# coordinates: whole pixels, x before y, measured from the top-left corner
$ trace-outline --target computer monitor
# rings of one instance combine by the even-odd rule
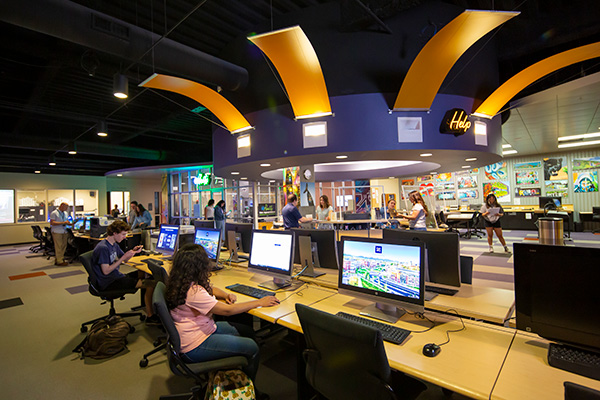
[[[86,232],[90,232],[91,228],[91,219],[87,218],[86,217],[84,224],[84,231]]]
[[[398,241],[394,243],[379,239],[352,237],[342,237],[342,258],[338,282],[338,289],[339,293],[371,300],[377,302],[361,310],[360,314],[394,323],[408,310],[419,312],[424,312],[424,289],[425,245],[420,241]]]
[[[290,285],[294,254],[294,237],[292,231],[258,230],[252,232],[251,246],[248,267],[248,272],[256,272],[274,277],[272,281],[264,282],[258,285],[272,290],[276,290]]]
[[[600,269],[598,263],[600,252],[599,248],[518,243],[514,243],[514,273],[517,329],[535,333],[549,340],[584,349],[600,352],[600,321],[596,308],[600,302],[600,292],[597,287],[600,277]]]
[[[540,196],[542,197],[539,197],[539,208],[542,209],[546,208],[553,209],[560,208],[562,205],[561,197]]]
[[[164,255],[164,258],[171,258],[177,249],[180,225],[167,225],[165,224],[161,225],[159,235],[157,241],[156,250],[160,252]]]
[[[85,218],[80,218],[76,219],[73,225],[73,230],[77,230],[77,231],[81,230],[84,226],[85,220]]]
[[[305,236],[310,237],[312,258],[308,261],[313,263],[314,267],[328,268],[333,269],[338,269],[338,259],[335,230],[329,229],[309,229],[293,228],[290,230],[294,233],[295,242],[294,263],[302,265],[304,268],[306,259],[301,260],[299,237]]]
[[[194,220],[193,223],[194,227],[197,228],[214,228],[214,221],[212,220]]]
[[[217,265],[219,258],[220,251],[221,233],[221,229],[207,228],[196,228],[195,230],[194,243],[200,245],[204,248],[213,267]]]
[[[252,223],[230,222],[226,222],[225,228],[225,232],[232,231],[236,232],[236,236],[238,236],[241,242],[240,249],[245,253],[250,253],[252,239],[253,225]]]
[[[461,285],[460,260],[460,247],[459,234],[456,232],[435,232],[408,230],[389,229],[383,229],[383,239],[388,242],[415,240],[425,243],[426,249],[426,256],[425,281],[431,284],[426,286],[432,286],[458,290]]]

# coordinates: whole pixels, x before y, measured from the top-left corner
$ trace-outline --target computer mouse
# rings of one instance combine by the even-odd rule
[[[440,346],[435,344],[436,343],[429,343],[423,346],[423,354],[428,357],[433,357],[437,356],[440,352],[441,351],[441,347]]]

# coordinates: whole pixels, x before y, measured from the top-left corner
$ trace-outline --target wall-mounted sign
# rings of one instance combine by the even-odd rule
[[[213,175],[209,172],[205,173],[200,173],[196,176],[192,178],[192,180],[195,185],[202,186],[210,185],[212,176]]]
[[[461,109],[455,108],[447,111],[442,121],[439,129],[440,133],[447,134],[454,134],[455,136],[459,136],[465,133],[471,127],[472,123],[468,119],[468,115],[465,111]]]

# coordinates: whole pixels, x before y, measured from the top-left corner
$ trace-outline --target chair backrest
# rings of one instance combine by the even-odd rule
[[[564,400],[600,400],[600,391],[571,382],[566,381],[563,382],[564,388]]]
[[[462,256],[461,254],[460,260],[461,283],[472,284],[473,262],[474,260],[472,256]]]
[[[593,216],[600,216],[600,206],[598,207],[592,207],[592,212]]]
[[[168,274],[165,269],[161,266],[158,260],[148,259],[149,260],[145,260],[152,275],[155,280],[159,282],[163,282],[166,285],[168,278]]]
[[[93,268],[92,260],[93,256],[93,250],[82,254],[79,256],[79,260],[82,264],[88,274],[88,283],[90,287],[90,292],[94,295],[99,296],[99,287],[97,283],[97,277],[95,272]]]
[[[154,290],[152,299],[154,308],[160,318],[169,338],[169,341],[174,350],[178,355],[180,352],[181,343],[179,335],[166,303],[165,295],[166,291],[166,286],[164,282],[158,282]]]
[[[300,304],[296,304],[296,309],[305,337],[307,348],[304,353],[307,364],[306,371],[306,377],[309,383],[324,396],[331,400],[355,398],[396,399],[393,391],[389,385],[391,372],[380,332],[373,328],[367,327]]]

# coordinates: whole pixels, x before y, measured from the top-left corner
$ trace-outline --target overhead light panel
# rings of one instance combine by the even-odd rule
[[[478,158],[466,158],[465,161],[469,162],[474,161],[478,160],[476,159]]]
[[[574,147],[587,146],[596,145],[600,144],[600,140],[596,140],[592,141],[585,141],[568,143],[564,143],[558,144],[558,148],[567,148]]]
[[[292,27],[248,37],[272,62],[283,82],[296,119],[314,118],[332,115],[327,89],[319,61],[316,53],[308,38],[300,26]]]
[[[517,150],[511,149],[513,150],[506,150],[502,152],[502,155],[506,155],[515,154],[517,153]]]
[[[597,137],[600,137],[600,132],[596,132],[594,133],[590,133],[575,135],[568,136],[558,137],[559,142],[563,141],[567,141],[585,139]]]
[[[113,92],[114,96],[120,99],[124,99],[128,98],[128,80],[127,76],[123,74],[118,73],[113,76]]]
[[[70,143],[68,146],[68,154],[72,155],[76,155],[77,153],[77,148],[76,143]]]
[[[504,149],[505,148],[509,148],[513,147],[509,144],[502,144],[502,148]]]
[[[106,137],[108,136],[108,132],[107,125],[105,121],[99,121],[99,122],[97,125],[97,135],[101,137]]]
[[[421,153],[420,156],[423,157],[429,157],[433,155],[432,153]]]

